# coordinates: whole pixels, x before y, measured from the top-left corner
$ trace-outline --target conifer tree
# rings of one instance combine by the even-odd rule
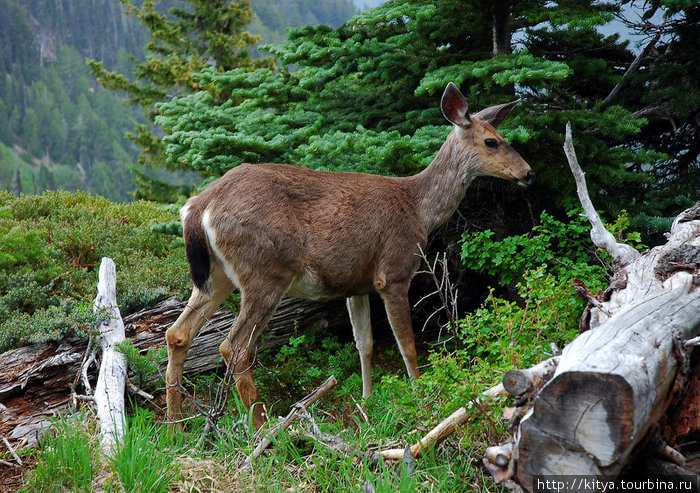
[[[608,212],[611,219],[624,208],[641,218],[646,206],[636,198],[653,184],[662,154],[643,145],[639,138],[648,120],[637,115],[643,94],[633,94],[607,105],[602,103],[621,79],[635,57],[627,42],[618,35],[602,35],[598,28],[619,14],[620,2],[580,0],[563,2],[450,0],[442,2],[395,0],[364,12],[335,30],[322,25],[291,30],[284,44],[267,48],[279,59],[279,69],[217,71],[208,68],[194,76],[200,85],[217,89],[177,98],[162,106],[158,121],[167,131],[167,160],[172,167],[189,167],[214,177],[243,162],[287,162],[319,169],[349,170],[401,175],[415,173],[428,164],[449,130],[438,110],[440,93],[449,80],[458,84],[467,96],[472,111],[521,96],[523,103],[498,130],[518,149],[538,173],[538,184],[528,193],[529,209],[507,184],[482,181],[472,187],[467,199],[479,193],[479,186],[495,187],[496,193],[481,194],[476,209],[505,210],[499,219],[517,218],[520,223],[543,207],[563,212],[577,205],[573,183],[561,148],[566,121],[573,122],[577,150],[582,157],[596,205]],[[515,197],[513,203],[484,208],[484,196]]]
[[[183,0],[184,8],[173,8],[167,13],[159,12],[155,0],[145,0],[140,4],[126,0],[120,0],[127,14],[137,17],[150,33],[150,39],[146,47],[146,58],[143,62],[132,57],[133,67],[133,77],[105,69],[101,61],[87,60],[92,72],[104,87],[125,93],[130,103],[144,108],[148,121],[152,121],[157,114],[156,103],[164,101],[173,94],[183,94],[210,88],[192,77],[194,73],[208,67],[221,72],[233,69],[248,70],[255,67],[271,67],[271,59],[252,60],[248,50],[260,39],[248,33],[245,29],[253,14],[248,0]],[[162,145],[150,125],[138,125],[135,133],[130,136],[143,150],[139,160],[142,164],[158,167],[163,165]]]

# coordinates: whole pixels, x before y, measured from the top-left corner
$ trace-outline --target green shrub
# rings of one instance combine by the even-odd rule
[[[151,305],[172,294],[187,296],[190,287],[187,264],[184,253],[173,235],[178,229],[171,224],[178,219],[174,208],[143,201],[123,204],[113,203],[103,198],[79,193],[59,191],[16,197],[6,192],[0,192],[0,352],[28,342],[39,342],[71,335],[84,335],[96,318],[90,313],[96,290],[96,271],[102,257],[111,257],[117,264],[117,297],[123,315]],[[159,224],[170,224],[163,233],[157,231]]]
[[[588,278],[596,285],[591,288],[600,287],[600,280],[604,278],[605,269],[604,264],[605,254],[596,250],[589,237],[590,225],[577,209],[569,213],[570,222],[566,223],[556,220],[545,211],[540,215],[540,224],[533,227],[531,233],[499,239],[493,238],[494,232],[490,230],[463,234],[461,257],[466,267],[496,276],[501,284],[507,284],[521,279],[527,270],[542,266],[557,277],[572,279],[577,277],[589,283]]]

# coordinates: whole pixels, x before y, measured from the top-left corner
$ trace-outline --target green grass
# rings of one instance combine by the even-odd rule
[[[177,449],[178,441],[177,437],[166,432],[162,428],[153,418],[153,414],[137,407],[135,414],[128,421],[124,436],[116,445],[113,455],[108,457],[111,467],[124,490],[128,493],[135,492],[164,493],[175,475],[174,466],[172,459],[173,454]]]
[[[22,488],[21,492],[61,492],[66,491],[89,492],[95,476],[98,462],[96,448],[97,441],[92,421],[88,419],[86,415],[77,415],[72,418],[64,416],[54,422],[52,429],[44,439],[37,468],[32,472],[26,485]]]

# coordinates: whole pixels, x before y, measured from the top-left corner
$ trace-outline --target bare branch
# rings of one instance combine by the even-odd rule
[[[276,424],[274,428],[261,441],[251,454],[242,465],[241,470],[249,467],[254,459],[261,455],[264,450],[270,445],[279,432],[287,428],[302,415],[303,415],[307,408],[317,401],[338,383],[335,377],[331,375],[324,383],[303,399],[295,404],[285,418]]]
[[[630,246],[616,241],[614,236],[606,229],[601,220],[591,201],[588,193],[584,174],[578,162],[572,142],[571,129],[570,121],[566,126],[566,135],[564,149],[568,162],[576,183],[578,196],[585,213],[591,225],[591,238],[593,242],[597,247],[605,249],[613,258],[623,266],[627,265],[640,256],[639,252]]]

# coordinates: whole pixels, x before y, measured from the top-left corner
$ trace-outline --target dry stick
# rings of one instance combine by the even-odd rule
[[[468,417],[465,407],[461,407],[451,415],[434,428],[418,442],[410,448],[411,455],[415,458],[420,456],[422,452],[428,448],[433,444],[438,444],[449,436],[455,431],[456,427],[466,422]],[[387,449],[378,453],[386,460],[404,460],[405,449]]]
[[[9,467],[19,467],[17,464],[0,459],[0,465],[3,465]]]
[[[303,399],[295,404],[287,416],[281,421],[277,423],[267,436],[263,438],[259,444],[241,466],[242,469],[249,467],[253,460],[262,454],[263,451],[269,446],[280,431],[286,429],[296,420],[303,415],[307,408],[317,401],[338,383],[334,376],[330,376],[324,383]]]
[[[2,439],[4,443],[13,457],[17,462],[21,467],[23,464],[20,458],[16,453],[9,442],[6,437],[3,437]]]
[[[430,275],[436,287],[435,290],[419,299],[414,305],[414,308],[426,299],[438,294],[441,304],[441,308],[437,309],[426,318],[423,327],[424,331],[430,320],[439,313],[442,308],[447,316],[447,326],[454,330],[458,312],[457,303],[457,288],[452,285],[449,277],[446,256],[444,252],[441,260],[440,254],[436,255],[435,259],[432,266],[421,246],[417,244],[419,251],[418,255],[425,263],[428,269],[417,272],[420,274],[423,273]],[[441,278],[439,279],[435,269],[440,264],[442,268]]]
[[[584,174],[579,165],[572,142],[571,129],[571,125],[569,121],[566,126],[566,135],[564,149],[568,162],[577,186],[577,191],[581,204],[588,219],[591,224],[591,230],[590,235],[593,242],[597,247],[605,249],[611,256],[623,266],[628,265],[641,254],[632,247],[622,243],[618,243],[613,235],[606,229],[601,220],[591,201],[588,193]]]

